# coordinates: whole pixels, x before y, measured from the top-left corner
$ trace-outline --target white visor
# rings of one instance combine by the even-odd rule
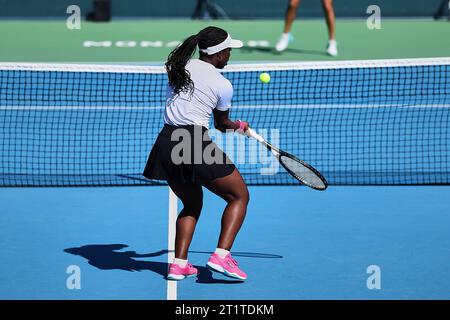
[[[203,49],[199,49],[200,51],[209,54],[207,55],[212,55],[221,51],[227,48],[240,48],[243,46],[243,42],[239,40],[232,39],[229,34],[228,34],[226,39],[222,42],[217,45]]]

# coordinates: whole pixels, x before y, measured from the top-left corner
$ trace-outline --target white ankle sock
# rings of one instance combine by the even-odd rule
[[[230,252],[229,251],[221,248],[216,248],[215,251],[215,253],[219,255],[222,259],[226,257],[228,253],[229,254]]]
[[[188,260],[186,260],[175,258],[173,263],[178,265],[182,268],[184,268],[187,264]]]

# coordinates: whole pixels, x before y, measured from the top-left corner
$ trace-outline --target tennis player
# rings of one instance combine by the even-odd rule
[[[225,30],[215,27],[207,27],[195,35],[192,35],[170,53],[166,66],[169,81],[164,119],[164,127],[158,136],[149,156],[143,175],[151,179],[166,180],[173,191],[183,203],[183,207],[176,221],[175,260],[170,264],[167,279],[178,280],[197,275],[199,271],[188,262],[188,251],[202,208],[203,192],[201,187],[205,187],[226,201],[226,206],[221,219],[221,230],[216,249],[207,262],[207,268],[241,280],[247,279],[246,273],[240,269],[230,253],[233,243],[245,217],[249,198],[248,189],[235,165],[210,138],[207,133],[211,116],[213,116],[215,128],[223,132],[240,130],[242,132],[248,130],[248,123],[243,121],[230,121],[229,116],[233,91],[232,84],[218,71],[227,65],[232,48],[240,48],[244,44],[240,41],[232,39]],[[191,59],[198,46],[200,59]],[[215,160],[206,159],[205,155],[213,154]],[[180,148],[180,144],[187,141],[188,148]],[[183,162],[178,159],[182,153]]]
[[[285,21],[284,26],[283,33],[278,41],[276,45],[276,50],[279,52],[286,50],[289,44],[293,41],[293,37],[291,31],[292,26],[297,14],[297,10],[300,4],[300,0],[289,0],[285,15]],[[326,19],[327,27],[328,28],[329,40],[327,46],[327,53],[331,56],[338,56],[337,43],[335,37],[335,15],[333,5],[333,0],[322,0],[322,4]]]

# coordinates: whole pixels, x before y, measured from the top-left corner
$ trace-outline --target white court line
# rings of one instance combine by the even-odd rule
[[[168,264],[173,262],[175,254],[174,249],[175,251],[175,242],[176,222],[178,211],[178,200],[174,192],[173,192],[169,186],[169,197],[168,220]],[[167,280],[167,300],[177,300],[177,282],[175,281]]]
[[[337,61],[321,61],[291,62],[254,64],[256,63],[234,64],[227,65],[222,71],[227,72],[283,70],[300,70],[323,69],[358,68],[372,68],[391,67],[414,66],[450,65],[450,57],[434,57],[431,58],[393,59],[359,60]],[[13,63],[0,63],[0,70],[23,71],[43,71],[66,72],[96,72],[119,73],[144,73],[149,74],[160,73],[158,74],[166,73],[164,66],[113,65],[103,64],[82,64],[38,63],[11,62]]]

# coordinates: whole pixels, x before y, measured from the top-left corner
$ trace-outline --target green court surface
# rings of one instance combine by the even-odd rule
[[[274,47],[282,29],[282,20],[226,21],[157,20],[141,20],[131,21],[123,20],[104,23],[81,22],[81,30],[68,30],[65,20],[57,21],[0,21],[0,61],[33,62],[82,62],[158,64],[165,60],[169,52],[179,41],[209,25],[216,25],[224,28],[231,33],[233,37],[242,39],[246,46],[242,49],[234,50],[231,62],[256,61],[291,61],[379,59],[432,57],[450,56],[450,23],[445,21],[419,20],[382,20],[381,30],[369,30],[365,20],[337,20],[337,37],[339,54],[337,58],[328,57],[325,53],[327,38],[326,26],[323,20],[298,20],[294,23],[293,32],[295,39],[289,49],[281,54],[274,53]],[[89,47],[88,41],[103,42],[103,47]]]

